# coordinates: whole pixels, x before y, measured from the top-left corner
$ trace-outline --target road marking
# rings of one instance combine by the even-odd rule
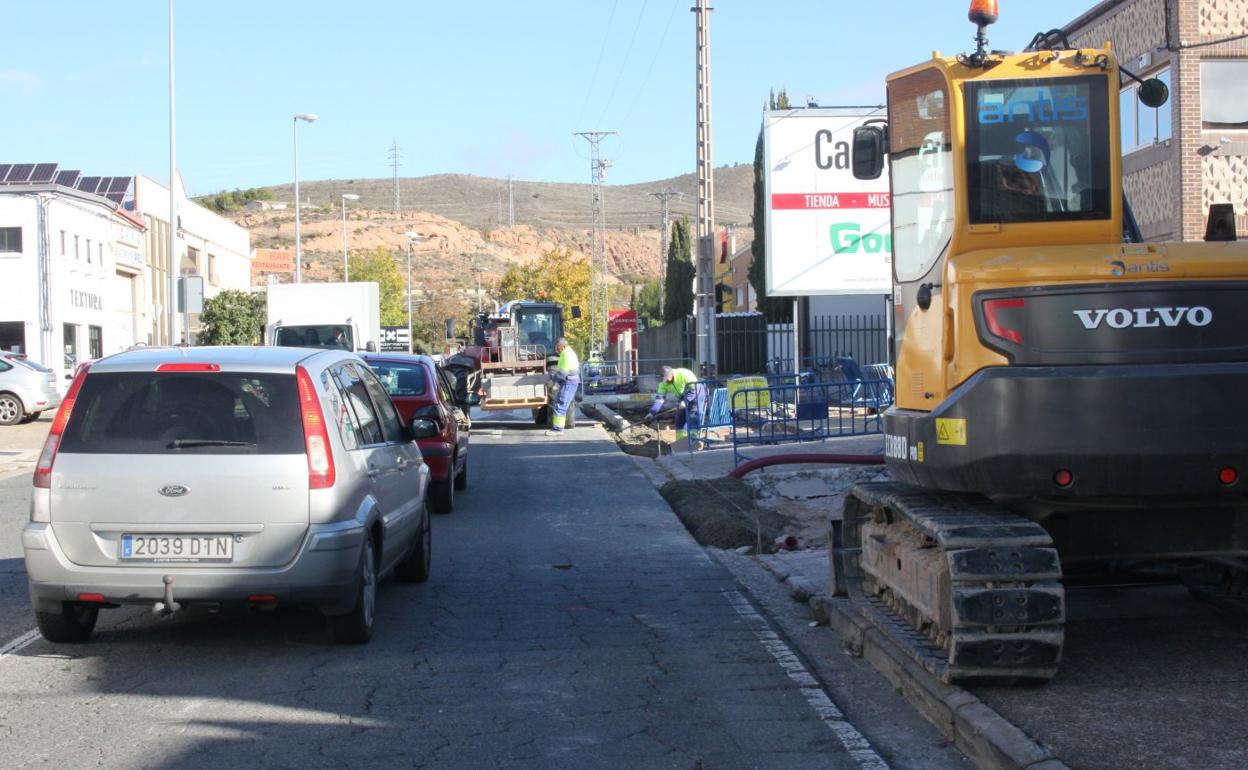
[[[0,648],[0,659],[17,652],[41,638],[38,629],[33,629],[12,640]]]
[[[857,765],[865,770],[889,770],[889,766],[872,748],[868,740],[853,726],[830,698],[819,682],[807,669],[795,653],[770,627],[769,622],[757,612],[749,601],[739,590],[724,591],[726,598],[740,616],[755,624],[754,633],[761,643],[798,686],[803,696],[833,733]]]

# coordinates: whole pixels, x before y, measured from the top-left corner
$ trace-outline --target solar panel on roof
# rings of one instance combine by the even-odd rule
[[[123,193],[127,191],[130,185],[131,177],[114,177],[108,191],[110,193],[122,192]]]
[[[19,184],[27,182],[34,169],[34,164],[14,164],[8,175],[6,176],[5,181],[12,184],[14,183]]]
[[[0,182],[2,182],[5,178],[12,167],[12,164],[0,164]]]
[[[81,191],[94,194],[96,190],[101,178],[97,176],[91,177],[82,177],[75,186]]]
[[[52,163],[45,163],[36,165],[30,178],[31,183],[45,184],[51,181],[55,174],[58,164]]]
[[[99,182],[95,191],[96,194],[101,196],[107,193],[110,185],[112,181],[112,177],[109,177],[101,177]]]
[[[70,187],[74,187],[80,176],[80,171],[76,170],[62,170],[55,176],[55,184]]]
[[[123,202],[126,193],[123,191],[118,192],[110,192],[105,195],[106,198],[112,202],[119,205]]]

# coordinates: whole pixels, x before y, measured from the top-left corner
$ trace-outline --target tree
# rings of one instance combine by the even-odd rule
[[[692,258],[691,238],[688,217],[684,217],[673,223],[667,259],[665,302],[662,315],[664,322],[673,322],[691,315],[693,311],[693,285],[695,270]]]
[[[578,355],[585,357],[591,346],[591,330],[589,314],[591,277],[589,262],[584,256],[565,249],[556,249],[546,252],[536,261],[526,265],[511,265],[498,284],[497,299],[501,302],[519,299],[525,299],[556,302],[563,306],[564,335]],[[571,309],[574,305],[580,307],[583,313],[580,319],[572,318]],[[600,310],[599,327],[605,329],[606,309]]]
[[[401,326],[407,324],[406,289],[406,279],[400,272],[394,253],[383,247],[378,247],[372,251],[362,254],[353,254],[349,256],[351,282],[377,282],[379,286],[381,324],[387,326]]]
[[[472,315],[476,305],[470,306],[468,300],[459,292],[452,288],[443,287],[439,288],[424,288],[414,303],[412,330],[413,350],[422,353],[441,353],[446,339],[445,323],[447,319],[454,320],[457,335],[466,335],[467,322]]]
[[[266,294],[235,290],[225,290],[216,296],[206,301],[200,319],[202,327],[197,340],[201,345],[245,345],[258,344],[266,321]]]
[[[637,297],[632,307],[637,313],[640,324],[644,320],[647,327],[660,324],[663,316],[660,304],[661,292],[661,281],[656,278],[650,278],[642,285],[637,293]]]
[[[754,197],[752,257],[748,272],[748,278],[758,300],[758,307],[764,314],[768,322],[783,323],[792,321],[792,310],[791,303],[781,299],[768,297],[766,291],[766,202],[763,130],[760,126],[756,147],[754,163]],[[786,91],[782,89],[778,96],[773,92],[769,100],[770,110],[791,109]]]

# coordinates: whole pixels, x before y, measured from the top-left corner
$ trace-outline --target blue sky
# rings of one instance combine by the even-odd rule
[[[177,0],[175,8],[179,165],[191,193],[286,182],[292,177],[291,115],[317,112],[319,122],[300,126],[300,179],[388,177],[387,153],[393,138],[401,145],[403,176],[462,173],[553,181],[589,181],[587,153],[575,130],[620,130],[603,147],[614,163],[608,183],[631,183],[674,176],[694,170],[694,26],[690,0],[563,0],[432,2],[425,0]],[[0,162],[57,162],[91,174],[168,176],[166,1],[138,0],[123,4],[90,0],[4,0],[4,46],[0,48]],[[716,0],[712,21],[715,162],[751,162],[762,105],[770,89],[784,87],[798,103],[810,96],[824,105],[878,103],[885,74],[926,58],[934,48],[951,54],[970,48],[974,30],[966,19],[967,0]],[[1062,25],[1092,6],[1093,0],[1002,0],[1002,20],[989,31],[994,48],[1020,49],[1036,31]]]

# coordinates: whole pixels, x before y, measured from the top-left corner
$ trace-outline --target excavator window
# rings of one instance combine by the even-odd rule
[[[896,80],[889,84],[890,146],[890,170],[893,193],[894,266],[898,282],[910,282],[922,278],[938,260],[951,235],[954,213],[952,143],[947,85],[943,76],[935,70],[925,70]]]
[[[971,224],[1110,219],[1110,160],[1107,82],[1104,76],[971,82],[966,85],[969,214]]]

